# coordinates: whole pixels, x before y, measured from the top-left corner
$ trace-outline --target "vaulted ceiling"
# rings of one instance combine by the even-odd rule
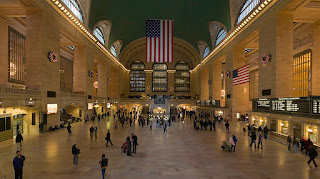
[[[97,22],[101,20],[112,20],[112,26],[108,47],[117,40],[122,40],[123,44],[122,49],[131,42],[142,37],[145,37],[145,20],[150,19],[174,19],[174,36],[182,39],[188,42],[197,49],[197,42],[200,40],[204,41],[208,44],[211,44],[208,21],[218,21],[222,23],[230,30],[231,26],[229,0],[93,0],[91,3],[89,26],[92,29]]]

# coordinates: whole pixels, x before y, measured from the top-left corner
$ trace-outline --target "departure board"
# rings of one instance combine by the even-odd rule
[[[267,110],[271,112],[273,111],[276,112],[298,113],[309,113],[309,106],[310,102],[311,101],[306,98],[276,98],[272,99],[263,99],[253,100],[253,110],[259,111],[263,110],[265,111]],[[320,100],[316,101],[318,102],[314,102],[314,105],[318,105],[314,108],[314,114],[316,110],[320,115]]]

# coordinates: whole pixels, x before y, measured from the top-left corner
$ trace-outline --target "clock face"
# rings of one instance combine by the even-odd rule
[[[52,51],[50,51],[48,55],[49,60],[54,63],[58,61],[58,58],[56,54]]]
[[[88,75],[91,79],[94,75],[94,74],[92,70],[91,70],[89,72],[88,70]]]
[[[263,54],[261,60],[260,60],[262,64],[268,64],[270,61],[270,56],[271,58],[270,54]]]

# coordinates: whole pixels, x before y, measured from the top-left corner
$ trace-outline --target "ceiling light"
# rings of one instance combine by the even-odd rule
[[[59,3],[58,6],[59,8],[62,7],[61,3]]]
[[[56,1],[55,3],[56,5],[59,4],[59,1]]]

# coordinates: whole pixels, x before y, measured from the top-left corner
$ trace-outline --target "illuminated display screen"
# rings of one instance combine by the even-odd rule
[[[57,104],[47,104],[47,114],[56,114],[57,112],[58,108]]]
[[[93,103],[88,103],[88,110],[92,110],[93,108]]]

